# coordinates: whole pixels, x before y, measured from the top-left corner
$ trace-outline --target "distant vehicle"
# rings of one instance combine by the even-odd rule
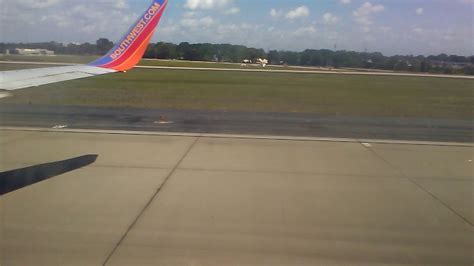
[[[242,60],[241,67],[248,67],[248,64],[252,64],[252,60],[247,59],[243,59],[245,60]]]
[[[11,96],[8,91],[64,81],[118,72],[125,72],[135,66],[141,59],[146,50],[156,28],[167,5],[168,0],[153,0],[152,4],[115,46],[106,55],[99,59],[86,65],[77,65],[73,66],[57,67],[0,72],[0,98]]]

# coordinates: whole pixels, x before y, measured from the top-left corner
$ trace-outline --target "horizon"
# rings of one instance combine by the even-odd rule
[[[417,57],[422,56],[426,58],[430,56],[438,56],[442,55],[453,56],[460,56],[468,58],[474,57],[474,55],[469,55],[447,54],[446,53],[436,54],[421,55],[413,54],[400,54],[388,55],[383,53],[379,51],[366,51],[344,50],[335,50],[327,48],[316,49],[312,48],[307,48],[303,50],[274,50],[279,52],[289,52],[302,53],[309,50],[314,50],[318,51],[323,50],[327,50],[333,52],[348,52],[363,53],[372,54],[379,53],[386,57],[394,57],[398,56],[405,57]],[[65,45],[71,45],[69,44],[78,45],[82,45],[87,43],[92,45],[96,45],[96,41],[90,42],[84,42],[80,43],[51,41],[46,41],[42,42],[34,42],[30,43],[24,42],[7,42],[9,43],[0,42],[7,45],[21,44],[25,45],[36,44],[51,43],[55,43]],[[183,41],[182,43],[188,43],[191,45],[199,45],[203,44],[218,45],[222,45],[243,46],[250,49],[262,49],[266,54],[273,50],[267,50],[263,48],[255,47],[250,47],[242,44],[222,43],[205,43],[207,42],[199,43],[194,43]],[[180,43],[159,41],[155,42],[151,42],[150,45],[159,43],[161,42],[166,43],[170,43],[174,45],[178,46]],[[108,40],[113,42],[115,46],[116,42],[112,40]],[[37,49],[35,48],[24,48],[27,49]]]
[[[178,45],[180,42],[242,45],[259,49],[300,52],[306,50],[318,50],[325,49],[333,51],[378,52],[386,56],[450,55],[473,56],[472,0],[454,0],[449,3],[441,1],[419,0],[398,2],[385,0],[370,1],[350,0],[326,0],[320,1],[300,0],[289,3],[281,1],[262,1],[255,3],[249,0],[182,0],[170,2],[152,42],[170,42]],[[3,26],[0,42],[11,43],[26,43],[55,41],[61,43],[94,43],[98,38],[103,37],[115,42],[149,4],[149,0],[105,0],[98,3],[86,0],[69,1],[63,0],[22,0],[8,3],[4,0],[0,0],[0,5],[4,11],[0,13],[0,20]]]

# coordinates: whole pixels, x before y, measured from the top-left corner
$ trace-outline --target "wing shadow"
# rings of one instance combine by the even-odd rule
[[[19,169],[12,170],[4,172],[0,172],[0,196],[51,178],[89,165],[95,162],[98,156],[99,155],[85,155],[82,156],[65,160],[37,165]]]

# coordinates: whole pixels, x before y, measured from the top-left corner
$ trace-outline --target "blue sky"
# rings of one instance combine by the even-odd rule
[[[442,53],[468,55],[473,55],[473,26],[474,0],[289,0],[285,1],[275,0],[169,0],[169,5],[153,41],[167,41],[176,43],[187,41],[192,43],[201,42],[242,44],[259,48],[300,51],[306,49],[340,49],[360,51],[379,51],[387,55],[400,54],[437,54]],[[31,42],[35,41],[92,42],[103,36],[116,41],[149,4],[148,0],[0,0],[0,41]]]

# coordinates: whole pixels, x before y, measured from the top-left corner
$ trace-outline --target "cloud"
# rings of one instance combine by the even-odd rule
[[[383,26],[379,28],[380,32],[385,33],[391,32],[392,30],[392,28],[387,26]]]
[[[374,5],[369,2],[366,2],[356,10],[353,13],[354,19],[355,17],[355,22],[361,26],[365,32],[369,32],[370,30],[370,26],[373,24],[372,15],[381,12],[385,10],[385,6],[378,4],[379,5]]]
[[[339,21],[339,17],[333,15],[332,13],[328,12],[323,15],[323,20],[325,24],[333,24],[338,22]]]
[[[233,2],[233,0],[186,0],[186,1],[184,5],[185,8],[193,10],[204,9],[208,10],[211,9],[221,8],[225,7]]]
[[[213,18],[209,16],[205,16],[207,17],[199,18],[187,18],[189,17],[183,18],[180,22],[180,23],[183,27],[192,28],[207,28],[213,25],[215,22]]]
[[[331,0],[338,9],[322,11],[317,20],[310,23],[309,18],[298,21],[298,17],[311,17],[312,7],[320,1],[312,0],[303,1],[308,9],[305,16],[297,16],[297,12],[292,12],[292,23],[278,24],[292,11],[304,4],[295,4],[289,7],[276,1],[267,1],[273,4],[263,11],[266,18],[258,19],[244,13],[262,1],[229,1],[201,1],[197,4],[187,0],[180,0],[176,10],[167,10],[152,42],[165,41],[177,43],[185,41],[192,43],[203,42],[241,44],[258,48],[273,49],[296,50],[330,48],[337,44],[338,49],[379,51],[390,54],[398,53],[429,54],[446,53],[472,55],[472,46],[471,5],[473,0],[452,0],[449,5],[457,4],[456,21],[439,21],[432,19],[441,16],[444,8],[423,10],[423,17],[417,16],[416,9],[429,7],[417,4],[400,7],[400,13],[413,14],[412,20],[399,24],[383,17],[389,8],[380,4],[388,1],[374,0],[353,0],[344,7],[342,0]],[[73,42],[93,42],[102,36],[116,42],[148,5],[146,0],[0,0],[0,42],[37,42],[44,41]],[[342,12],[351,8],[350,19],[353,23],[342,24]],[[336,22],[342,27],[328,26]],[[237,14],[230,18],[225,15]]]
[[[310,15],[310,11],[308,7],[304,6],[301,6],[289,11],[286,15],[286,18],[289,19],[295,19],[307,17]]]
[[[422,8],[417,8],[415,11],[417,15],[423,15],[424,11],[424,9]]]
[[[44,8],[53,6],[61,2],[60,0],[17,0],[18,4],[19,4],[24,7],[29,8]]]
[[[116,1],[115,2],[115,7],[118,9],[125,9],[129,7],[127,2],[125,1],[127,0],[118,0]]]
[[[192,11],[186,11],[188,12],[184,12],[182,15],[183,17],[188,18],[194,17],[198,15],[199,13],[200,12]]]
[[[228,9],[223,13],[227,15],[232,15],[240,13],[240,8],[236,7],[233,7]]]
[[[271,9],[269,14],[270,14],[271,17],[276,18],[280,17],[281,16],[283,12],[281,10]]]
[[[351,4],[351,0],[340,0],[340,3],[344,5],[346,5]]]
[[[0,23],[3,33],[1,39],[7,36],[12,41],[51,41],[78,42],[95,40],[99,37],[105,37],[116,41],[120,36],[132,23],[139,15],[129,10],[127,1],[123,0],[104,0],[99,2],[83,0],[67,1],[69,0],[29,0],[5,1],[1,0],[0,5],[2,8],[0,15]]]
[[[317,31],[317,29],[313,26],[309,26],[307,27],[302,27],[297,29],[294,33],[294,35],[299,36],[305,36],[316,33]]]

